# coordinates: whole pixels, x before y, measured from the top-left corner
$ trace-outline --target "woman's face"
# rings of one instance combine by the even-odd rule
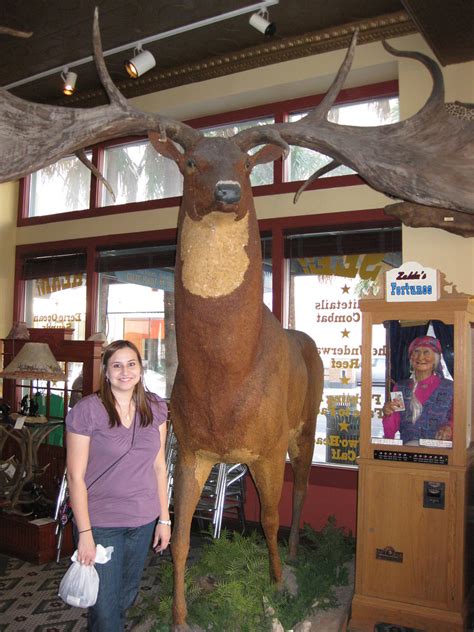
[[[132,391],[141,378],[142,369],[139,362],[137,355],[132,349],[126,347],[116,351],[109,358],[106,369],[106,374],[109,379],[112,391],[128,392]]]
[[[411,364],[417,378],[425,378],[432,374],[434,370],[436,359],[435,353],[433,351],[430,347],[418,346],[412,353],[410,359]]]

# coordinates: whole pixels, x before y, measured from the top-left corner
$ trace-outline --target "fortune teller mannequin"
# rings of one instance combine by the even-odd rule
[[[401,381],[393,387],[394,392],[399,392],[403,395],[386,402],[383,408],[383,416],[384,437],[393,439],[398,430],[404,444],[418,445],[420,439],[452,440],[454,383],[444,377],[440,361],[442,352],[439,340],[431,336],[422,336],[415,339],[410,343],[408,352],[411,370],[410,379]]]

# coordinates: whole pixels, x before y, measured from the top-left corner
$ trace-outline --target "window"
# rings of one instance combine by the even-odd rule
[[[272,242],[271,235],[262,234],[261,239],[262,255],[263,269],[263,302],[271,312],[273,308],[273,281],[272,258]]]
[[[104,152],[104,176],[114,191],[115,202],[110,192],[102,186],[102,206],[134,203],[149,200],[178,196],[182,195],[182,176],[176,164],[172,161],[158,154],[149,141],[123,144],[106,148]]]
[[[324,388],[321,406],[317,421],[313,462],[331,463],[341,465],[355,465],[359,450],[361,339],[361,313],[359,309],[359,299],[369,296],[380,296],[384,271],[401,264],[401,237],[399,229],[380,229],[313,234],[290,235],[286,237],[285,250],[289,281],[287,301],[287,326],[308,333],[317,344],[324,366]],[[383,407],[385,388],[386,332],[381,324],[374,333],[374,359],[378,380],[373,402],[376,413]]]
[[[399,120],[399,101],[398,97],[375,99],[358,103],[339,105],[331,108],[328,114],[328,120],[336,124],[360,126],[374,126],[394,123]],[[330,162],[331,158],[317,152],[301,147],[291,146],[290,154],[287,161],[286,170],[287,181],[295,181],[306,180],[319,169]],[[331,177],[341,175],[355,174],[354,170],[342,165],[321,177]],[[289,117],[290,122],[298,121],[309,112],[292,113]]]
[[[98,261],[99,283],[99,304],[97,330],[105,333],[109,342],[125,338],[136,344],[142,356],[145,369],[145,381],[148,388],[165,398],[170,396],[177,365],[174,314],[174,269],[175,245],[149,246],[148,247],[101,251]]]
[[[30,217],[35,217],[85,209],[89,208],[89,201],[91,181],[91,171],[74,156],[69,156],[31,175],[29,179],[30,184],[28,209]],[[91,159],[93,153],[87,152],[87,158]]]
[[[175,205],[177,196],[182,195],[182,177],[175,163],[157,153],[146,138],[132,141],[112,141],[99,145],[89,154],[112,187],[116,200],[102,184],[91,178],[89,170],[75,157],[66,158],[22,181],[25,203],[19,225],[64,220],[64,214],[75,211],[74,220],[79,212],[84,216],[110,213],[111,206],[118,213]],[[330,119],[336,123],[356,125],[378,125],[398,121],[397,82],[388,82],[370,86],[342,91],[339,97],[341,102],[330,110]],[[321,99],[316,96],[287,102],[275,103],[197,120],[190,123],[206,135],[229,137],[249,127],[298,120]],[[304,181],[323,165],[329,163],[329,158],[305,148],[293,147],[282,172],[280,161],[255,166],[251,176],[252,187],[268,186],[260,192],[265,195],[281,192],[287,193],[298,189],[297,182]],[[348,168],[342,166],[326,175],[324,180],[313,183],[311,187],[343,186],[361,183]],[[334,179],[330,176],[347,176]]]
[[[25,320],[29,327],[42,328],[63,328],[71,330],[73,339],[78,340],[85,340],[86,302],[86,259],[85,254],[78,253],[47,256],[39,256],[26,259],[23,266],[22,276],[25,283],[25,303],[26,307]]]

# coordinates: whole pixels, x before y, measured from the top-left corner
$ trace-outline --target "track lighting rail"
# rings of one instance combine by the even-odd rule
[[[263,10],[270,6],[278,4],[280,0],[263,0],[259,2],[189,24],[185,25],[138,40],[104,51],[103,55],[106,57],[127,50],[132,50],[136,49],[138,44],[144,45],[180,34],[216,23],[237,17],[241,15]],[[65,66],[70,70],[76,67],[93,61],[93,55],[78,60],[61,65],[11,83],[1,87],[4,89],[11,89],[54,74],[63,72]]]

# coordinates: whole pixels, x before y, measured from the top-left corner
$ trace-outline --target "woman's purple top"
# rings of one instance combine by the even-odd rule
[[[135,437],[133,446],[128,453],[88,489],[88,505],[91,525],[95,527],[138,527],[149,523],[160,515],[160,509],[157,486],[157,478],[153,465],[160,448],[160,438],[159,427],[167,418],[167,404],[154,394],[151,404],[153,415],[153,424],[147,427],[141,427],[138,412],[135,421]],[[122,455],[128,451],[132,443],[133,431],[133,422],[129,429],[121,425],[110,427],[108,414],[98,395],[94,394],[83,398],[71,409],[66,418],[66,428],[68,432],[89,436],[90,440],[89,457],[85,477],[87,487]]]

